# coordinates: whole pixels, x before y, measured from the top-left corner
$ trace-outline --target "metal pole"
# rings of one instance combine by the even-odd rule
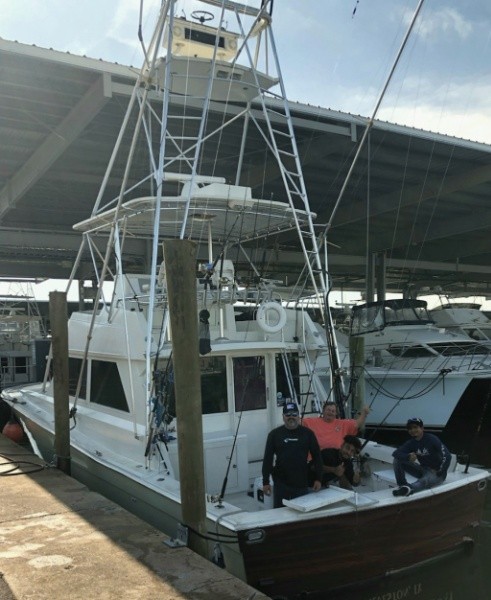
[[[385,251],[382,251],[377,254],[376,276],[377,288],[377,301],[385,301],[386,297],[386,255]]]

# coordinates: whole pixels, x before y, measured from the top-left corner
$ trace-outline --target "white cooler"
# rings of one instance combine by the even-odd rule
[[[253,491],[254,499],[258,502],[260,506],[266,509],[274,509],[273,490],[273,483],[271,486],[272,491],[270,496],[264,495],[262,488],[262,476],[255,478],[253,487]]]

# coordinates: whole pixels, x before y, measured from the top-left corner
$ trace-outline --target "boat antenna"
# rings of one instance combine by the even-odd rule
[[[331,227],[336,213],[352,175],[357,162],[369,133],[374,123],[375,118],[400,59],[416,20],[425,0],[420,0],[414,13],[408,28],[382,90],[377,101],[371,116],[367,123],[349,170],[346,176],[336,201],[329,220],[325,229],[325,234],[327,234]]]

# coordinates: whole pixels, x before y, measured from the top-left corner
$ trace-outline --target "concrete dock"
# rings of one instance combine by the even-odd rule
[[[52,468],[42,468],[43,462],[28,449],[14,443],[0,434],[0,600],[51,600],[60,598],[110,600],[114,599],[143,600],[262,600],[268,597],[186,548],[171,549],[163,543],[167,536],[62,472]]]

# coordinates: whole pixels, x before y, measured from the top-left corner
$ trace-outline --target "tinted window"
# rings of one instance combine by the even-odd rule
[[[226,360],[224,356],[215,356],[211,357],[200,357],[201,375],[202,414],[208,414],[224,412],[228,412],[227,393]]]
[[[298,396],[300,394],[299,375],[299,366],[298,355],[294,354],[287,354],[285,357],[287,361],[287,366],[285,369],[285,364],[283,356],[279,355],[276,356],[276,390],[277,394],[281,393],[283,398],[291,398],[292,396],[289,383],[290,375],[292,380],[293,386]],[[290,373],[287,372],[288,369]]]
[[[267,408],[266,407],[265,359],[261,356],[255,356],[253,357],[242,357],[233,359],[234,379],[235,408],[236,412]]]
[[[201,382],[202,414],[211,414],[224,412],[228,412],[227,390],[226,361],[224,356],[215,356],[211,357],[200,357]],[[170,368],[165,378],[165,393],[168,394],[168,410],[171,415],[176,415],[176,403],[174,381],[173,369]]]
[[[82,365],[82,359],[74,358],[69,357],[69,395],[74,397],[76,395],[76,391],[79,377]],[[85,363],[84,371],[81,384],[80,392],[78,397],[82,399],[86,399],[86,365]]]
[[[91,365],[91,394],[90,401],[105,406],[128,412],[129,410],[120,378],[116,363],[103,361],[92,360]]]
[[[416,346],[401,346],[391,345],[388,347],[388,351],[395,356],[399,356],[408,358],[433,357],[434,355],[429,349],[422,346],[414,345]]]
[[[437,343],[429,344],[431,348],[445,356],[464,356],[478,354],[488,354],[489,350],[484,346],[470,342],[469,343],[463,342],[450,343],[446,342],[444,343]]]
[[[27,374],[28,368],[28,366],[27,357],[15,357],[14,360],[15,367],[14,367],[16,375],[17,374]]]

